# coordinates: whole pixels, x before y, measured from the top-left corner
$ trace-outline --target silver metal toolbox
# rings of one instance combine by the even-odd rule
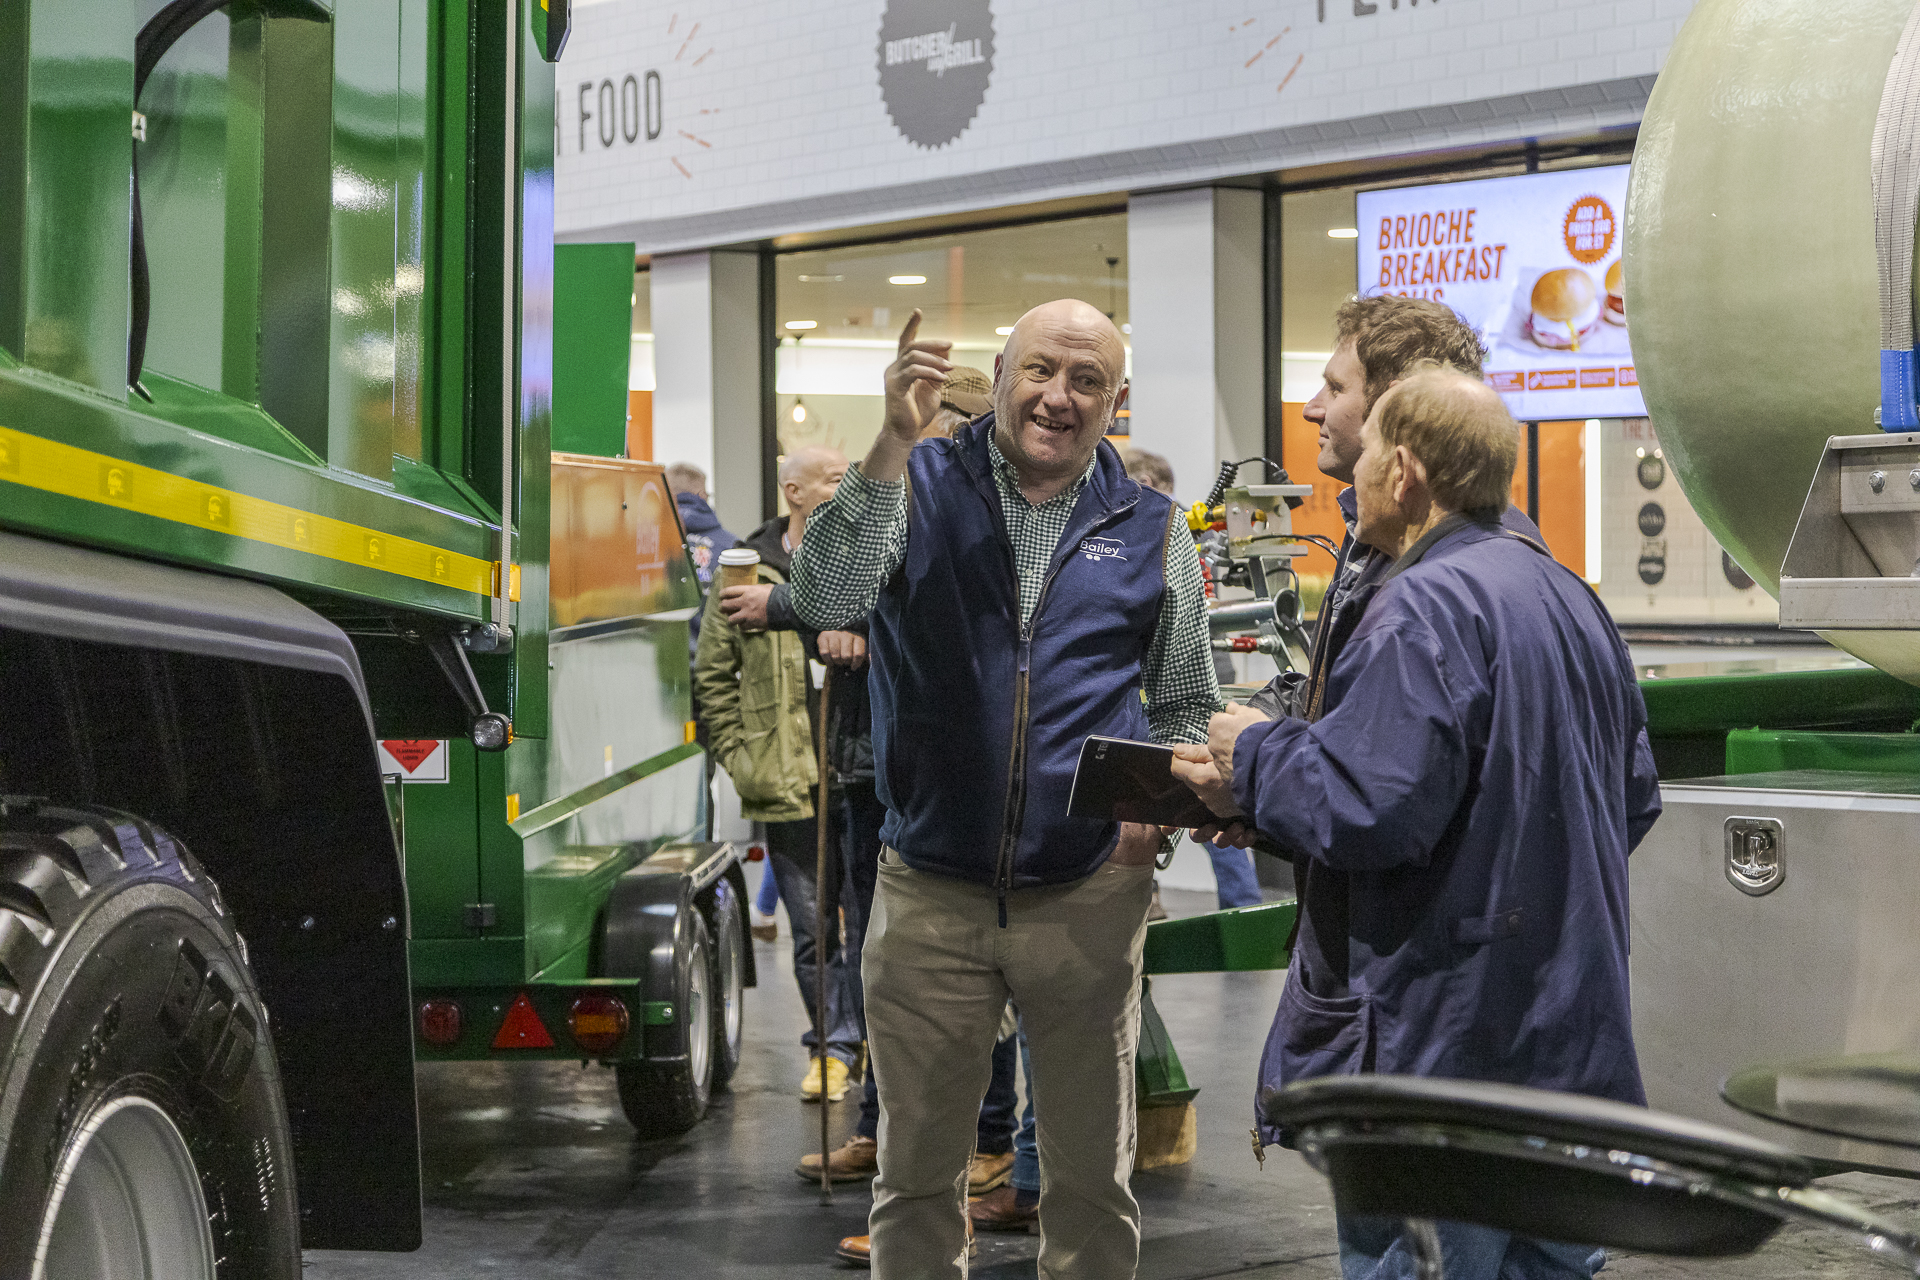
[[[1630,861],[1631,969],[1635,1037],[1651,1106],[1747,1131],[1815,1157],[1920,1174],[1920,1154],[1818,1135],[1745,1116],[1719,1099],[1719,1083],[1738,1067],[1813,1057],[1920,1049],[1920,779],[1808,770],[1695,780],[1662,785],[1664,814]]]

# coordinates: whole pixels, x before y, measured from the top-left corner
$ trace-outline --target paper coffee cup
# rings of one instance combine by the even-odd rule
[[[758,552],[746,547],[736,547],[720,553],[718,576],[721,589],[729,587],[751,585],[757,581],[757,569],[762,559]]]

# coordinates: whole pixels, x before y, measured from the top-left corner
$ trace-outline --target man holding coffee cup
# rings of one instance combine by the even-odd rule
[[[812,672],[822,656],[812,632],[767,629],[767,605],[776,585],[785,583],[792,552],[801,542],[808,515],[837,485],[848,464],[837,450],[814,447],[795,451],[784,460],[779,477],[791,516],[768,520],[738,546],[721,553],[718,581],[708,597],[694,669],[695,688],[706,716],[713,758],[728,771],[741,798],[743,817],[765,823],[772,867],[792,927],[795,976],[812,1024],[802,1041],[811,1048],[818,1034],[827,1037],[824,1076],[818,1058],[804,1076],[800,1094],[809,1102],[844,1098],[862,1039],[836,928],[824,940],[813,937],[817,846],[813,795],[818,779],[815,749],[819,694]],[[816,1009],[815,963],[827,964],[826,1009]],[[838,919],[838,880],[829,882],[828,921]],[[834,643],[859,641],[842,632]]]

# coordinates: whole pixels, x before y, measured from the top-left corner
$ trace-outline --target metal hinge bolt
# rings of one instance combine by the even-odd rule
[[[1881,493],[1884,489],[1886,481],[1885,471],[1876,470],[1868,474],[1867,480],[1870,488],[1875,494]]]

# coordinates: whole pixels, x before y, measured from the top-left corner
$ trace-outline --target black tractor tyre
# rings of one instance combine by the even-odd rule
[[[299,1219],[286,1108],[267,1020],[240,938],[215,886],[184,847],[157,827],[125,813],[0,797],[0,1224],[0,1277],[35,1275],[36,1254],[48,1279],[146,1277],[189,1280],[296,1280],[300,1273]]]
[[[616,1065],[617,1089],[623,1112],[641,1138],[667,1138],[683,1134],[703,1118],[710,1102],[713,1075],[711,986],[713,974],[712,944],[705,920],[697,909],[687,912],[686,925],[692,934],[686,955],[676,974],[675,1016],[683,1020],[687,1052],[680,1062],[635,1061]]]
[[[725,1089],[739,1066],[744,1036],[744,1003],[747,931],[742,919],[740,896],[731,881],[723,877],[715,883],[712,900],[713,935],[712,1016],[713,1044],[712,1055],[712,1089]]]

